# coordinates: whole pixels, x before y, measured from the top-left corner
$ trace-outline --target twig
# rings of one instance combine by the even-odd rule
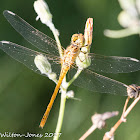
[[[96,128],[100,129],[104,128],[106,124],[106,120],[111,118],[112,117],[117,116],[118,115],[118,111],[114,111],[112,112],[106,112],[102,114],[94,114],[91,118],[93,124],[86,132],[79,140],[85,140]]]
[[[84,140],[98,127],[96,125],[92,125],[86,132],[79,140]]]
[[[126,110],[128,103],[130,99],[130,97],[127,97],[123,110],[122,116],[120,117],[124,117],[124,114]]]
[[[127,109],[125,112],[126,106],[128,104],[129,98],[127,98],[125,104],[121,118],[119,119],[117,123],[113,126],[109,132],[105,133],[104,138],[103,136],[103,140],[109,140],[114,134],[114,133],[120,125],[121,123],[127,121],[125,119],[130,112],[134,107],[140,99],[140,94],[131,104]]]

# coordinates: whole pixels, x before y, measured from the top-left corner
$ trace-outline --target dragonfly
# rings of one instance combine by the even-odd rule
[[[65,76],[69,72],[73,76],[77,71],[78,68],[71,68],[71,65],[73,65],[76,58],[81,50],[83,42],[83,34],[74,34],[72,37],[72,41],[68,47],[64,51],[64,55],[62,59],[60,59],[59,53],[56,42],[51,38],[33,27],[28,23],[20,17],[12,12],[7,10],[6,9],[3,13],[7,20],[17,32],[23,36],[26,40],[37,48],[43,52],[36,51],[14,43],[7,41],[0,41],[0,49],[5,52],[13,58],[27,66],[30,69],[40,74],[44,75],[45,74],[40,71],[34,61],[37,56],[43,56],[47,62],[48,61],[51,66],[51,70],[57,74],[57,79],[59,79],[51,99],[49,104],[40,124],[40,127],[43,128],[52,107],[58,91]],[[134,58],[126,57],[110,56],[106,56],[100,55],[93,53],[89,53],[88,56],[90,58],[91,64],[88,68],[84,69],[77,78],[73,82],[73,84],[80,87],[85,88],[91,91],[103,93],[117,94],[127,96],[127,88],[131,89],[131,87],[125,84],[120,82],[104,76],[97,73],[95,71],[107,73],[125,73],[132,72],[140,70],[140,61]],[[57,61],[60,60],[60,63]]]

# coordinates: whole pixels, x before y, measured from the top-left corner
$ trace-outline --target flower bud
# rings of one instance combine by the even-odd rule
[[[85,26],[84,36],[85,40],[85,44],[86,46],[90,46],[92,42],[92,38],[93,26],[93,18],[88,18]]]
[[[50,12],[49,8],[47,4],[44,0],[38,0],[34,2],[34,8],[36,12],[38,15],[36,19],[37,21],[40,17],[41,22],[44,24],[50,24],[51,21],[52,23],[52,16]]]
[[[52,71],[51,66],[46,57],[40,54],[41,55],[37,55],[34,60],[34,62],[37,68],[40,70],[41,74],[46,74],[47,75],[51,73]]]

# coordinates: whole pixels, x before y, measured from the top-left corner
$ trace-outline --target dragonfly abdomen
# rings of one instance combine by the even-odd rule
[[[61,66],[62,66],[58,82],[56,86],[53,94],[51,98],[50,102],[47,107],[46,112],[44,114],[40,124],[40,127],[43,128],[46,122],[49,115],[51,109],[53,105],[55,99],[57,95],[59,89],[63,80],[71,66],[74,62],[76,58],[79,55],[80,51],[81,46],[82,48],[83,40],[83,36],[81,33],[80,35],[76,34],[74,36],[73,34],[72,40],[72,44],[69,46],[67,48],[64,52],[64,55],[61,61]]]
[[[43,128],[46,122],[49,115],[51,109],[53,105],[55,99],[57,95],[59,89],[63,80],[69,69],[68,65],[67,67],[66,65],[65,67],[61,69],[61,71],[58,82],[55,88],[54,92],[48,105],[46,110],[40,123],[40,127]]]

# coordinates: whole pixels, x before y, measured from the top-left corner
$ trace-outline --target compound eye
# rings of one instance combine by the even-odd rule
[[[74,37],[73,38],[73,42],[74,42],[79,38],[76,36]]]
[[[76,42],[77,38],[78,40],[78,35],[76,34],[75,33],[72,37],[71,41],[74,42]]]

